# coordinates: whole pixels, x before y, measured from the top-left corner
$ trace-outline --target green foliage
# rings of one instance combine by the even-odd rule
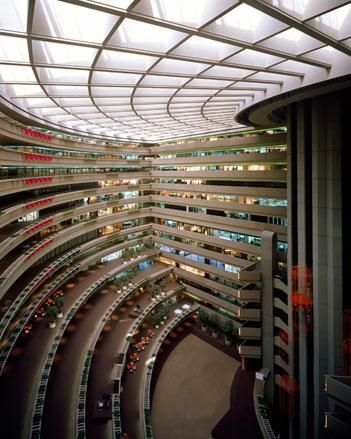
[[[234,326],[232,321],[230,320],[226,320],[224,324],[222,329],[224,333],[227,337],[232,337],[233,335]]]
[[[64,299],[61,297],[56,297],[54,301],[56,306],[59,310],[60,311],[62,310],[64,303]]]
[[[211,324],[210,322],[211,327],[215,330],[219,330],[221,326],[221,323],[219,318],[216,314],[212,314],[211,317]]]
[[[49,319],[52,320],[56,318],[59,311],[59,308],[55,305],[54,304],[52,305],[47,306],[46,311],[46,313]]]
[[[199,318],[201,322],[201,323],[205,325],[209,323],[209,317],[210,317],[208,313],[205,311],[201,309],[200,308],[199,314]]]
[[[162,278],[159,283],[159,285],[162,291],[164,289],[167,283],[167,280],[164,278]]]

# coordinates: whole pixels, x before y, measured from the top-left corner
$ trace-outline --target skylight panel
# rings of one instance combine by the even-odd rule
[[[0,77],[2,81],[13,82],[19,81],[30,82],[36,82],[36,78],[31,67],[22,66],[18,66],[14,69],[13,65],[0,65]]]
[[[27,98],[23,99],[23,101],[26,106],[28,110],[39,108],[57,108],[57,106],[51,99],[44,97],[40,98]]]
[[[221,80],[196,78],[192,80],[187,85],[187,87],[202,87],[207,88],[205,87],[223,88],[229,86],[234,81]]]
[[[42,109],[42,113],[43,117],[50,116],[58,116],[67,115],[67,112],[65,111],[61,108],[56,106],[55,108],[50,108]]]
[[[27,28],[27,18],[28,4],[28,0],[1,0],[0,28],[14,31],[25,32]]]
[[[56,115],[47,116],[47,120],[48,119],[55,122],[56,123],[60,123],[66,121],[72,121],[77,120],[76,117],[66,113],[65,114],[59,115],[54,116]]]
[[[88,82],[89,72],[88,70],[61,69],[59,68],[45,68],[39,67],[35,69],[39,75],[40,81],[45,82],[74,83],[80,84]]]
[[[243,69],[235,68],[224,66],[215,66],[207,70],[204,74],[207,76],[215,76],[219,78],[224,77],[224,78],[228,78],[239,79],[244,78],[256,72],[254,71],[256,70]]]
[[[39,85],[30,85],[14,84],[8,86],[10,90],[12,90],[11,96],[13,97],[24,96],[45,96],[45,95],[42,89]]]
[[[49,95],[52,96],[88,96],[89,94],[88,87],[86,86],[80,86],[58,85],[46,85],[44,87]]]
[[[172,98],[172,102],[181,104],[185,103],[198,102],[203,102],[208,98],[204,97],[195,97],[179,96],[179,94],[176,95],[176,96]]]
[[[108,44],[117,46],[128,47],[146,50],[150,50],[163,53],[167,51],[181,40],[186,37],[187,34],[179,32],[173,30],[158,26],[126,18],[118,28],[113,36],[109,40]]]
[[[239,5],[207,27],[206,30],[217,33],[221,33],[235,39],[254,43],[275,33],[287,27],[287,26],[281,23],[277,20],[266,14],[246,4],[241,4]]]
[[[308,53],[308,58],[314,60],[326,63],[340,63],[340,65],[344,64],[350,66],[350,57],[347,55],[342,53],[334,48],[330,46],[324,46]],[[337,68],[336,64],[333,68]]]
[[[260,43],[260,47],[261,46],[291,54],[297,55],[316,49],[324,44],[310,36],[305,34],[299,30],[294,28],[290,28],[280,33]]]
[[[189,109],[198,109],[202,107],[202,102],[196,103],[187,103],[173,102],[174,101],[170,102],[169,108],[173,110],[172,111],[175,109],[184,109],[184,111],[188,110]]]
[[[134,9],[134,11],[168,21],[186,25],[187,26],[197,28],[201,26],[237,2],[232,0],[216,0],[215,2],[212,0],[175,0],[141,0]]]
[[[92,112],[93,107],[94,108],[91,104],[90,106],[72,107],[65,107],[65,109],[71,113],[78,115],[88,114]]]
[[[351,36],[351,28],[350,24],[351,18],[351,4],[347,4],[339,8],[315,18],[306,23],[333,37],[334,38],[339,40],[347,38]]]
[[[125,111],[121,112],[115,111],[108,111],[110,112],[106,112],[106,115],[110,116],[108,117],[113,117],[117,119],[127,118],[133,116],[134,118],[135,114],[133,111]]]
[[[84,116],[84,120],[86,120],[92,123],[95,123],[100,124],[100,123],[105,121],[107,118],[104,114],[98,113],[96,113],[89,116]]]
[[[234,84],[233,89],[237,90],[238,88],[244,90],[256,90],[254,89],[260,90],[264,90],[267,88],[267,84],[258,82],[243,82],[239,81]],[[231,88],[225,90],[225,92],[231,92],[229,91],[233,88],[229,87]]]
[[[127,97],[120,98],[97,98],[94,100],[96,105],[103,106],[107,106],[105,107],[112,105],[118,105],[129,104],[131,98]]]
[[[312,0],[272,0],[272,5],[277,8],[285,10],[291,13],[295,16],[299,16],[302,17],[304,13],[306,8],[310,2]]]
[[[192,62],[179,60],[169,59],[162,59],[152,70],[156,72],[171,73],[175,74],[174,73],[194,75],[198,74],[210,66],[209,64],[196,63]]]
[[[92,78],[92,84],[118,85],[123,84],[129,85],[133,85],[137,83],[141,77],[141,75],[137,74],[110,72],[94,71]]]
[[[147,107],[138,105],[139,104],[135,104],[134,107],[134,108],[137,112],[141,111],[146,112],[156,110],[163,110],[166,108],[166,104],[149,104]]]
[[[282,38],[293,42],[298,42],[304,37],[304,33],[294,28],[290,28],[282,32],[278,35],[278,38]]]
[[[226,59],[226,63],[233,63],[258,67],[268,67],[273,65],[284,60],[284,58],[264,53],[249,49],[246,49]]]
[[[97,52],[97,49],[73,45],[50,42],[36,41],[36,40],[32,42],[33,46],[33,57],[35,62],[40,63],[44,63],[60,65],[81,66],[90,66]]]
[[[138,96],[133,98],[133,103],[135,104],[142,105],[146,106],[150,104],[158,104],[167,103],[169,99],[169,97],[148,97],[150,96],[144,97],[142,96]]]
[[[92,90],[92,96],[95,97],[100,97],[104,96],[108,97],[119,96],[117,97],[124,96],[130,96],[133,90],[133,88],[129,87],[115,87],[117,88],[111,87],[94,87],[93,85]]]
[[[257,80],[269,81],[276,82],[283,82],[286,78],[283,74],[279,74],[267,72],[257,72],[257,73],[251,76],[250,79]]]
[[[208,103],[214,103],[212,102],[221,103],[230,102],[232,103],[235,98],[236,97],[240,98],[241,97],[248,97],[249,95],[253,95],[253,93],[248,93],[250,92],[244,93],[246,92],[239,93],[241,92],[235,92],[237,93],[232,96],[226,96],[218,95],[213,97]]]
[[[165,76],[153,75],[146,75],[140,83],[140,85],[144,85],[165,86],[180,87],[184,84],[191,78],[187,77],[184,77]]]
[[[25,62],[29,63],[28,45],[26,39],[21,38],[11,37],[0,35],[0,60],[4,61],[21,62]]]
[[[90,106],[91,104],[91,99],[89,98],[75,97],[71,97],[69,98],[57,98],[56,101],[60,106],[65,107],[65,106],[70,107],[75,107]]]
[[[209,97],[219,91],[218,89],[216,90],[210,89],[212,90],[200,89],[202,90],[194,89],[189,89],[185,88],[178,91],[177,96],[200,96],[198,95]]]
[[[135,54],[124,52],[108,50],[104,50],[101,55],[97,63],[97,67],[114,68],[120,70],[139,70],[146,71],[157,59],[157,57],[147,56],[148,55]]]
[[[170,96],[174,94],[177,90],[176,88],[148,88],[138,87],[135,92],[135,96]]]
[[[197,36],[192,36],[171,53],[175,54],[210,60],[216,60],[218,61],[242,49],[237,46],[228,44]]]
[[[33,23],[33,33],[41,34],[80,41],[102,43],[117,20],[117,16],[98,11],[68,3],[55,0],[37,0]]]
[[[118,105],[105,107],[104,106],[100,106],[99,108],[106,113],[111,112],[116,112],[123,113],[128,111],[132,112],[134,111],[131,105],[129,104],[123,104],[125,105],[117,106]]]

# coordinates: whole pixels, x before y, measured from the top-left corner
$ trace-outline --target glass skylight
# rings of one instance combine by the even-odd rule
[[[31,67],[21,66],[17,66],[15,70],[12,65],[0,65],[0,77],[2,81],[11,82],[16,82],[20,81],[29,82],[36,81],[35,76]]]
[[[0,92],[3,103],[13,111],[19,109],[33,119],[33,126],[38,119],[50,128],[67,130],[72,134],[93,134],[110,138],[160,140],[214,131],[219,132],[234,131],[243,127],[234,120],[240,111],[269,97],[351,73],[351,34],[350,25],[351,3],[341,0],[262,0],[256,3],[231,0],[101,0],[72,2],[68,0],[36,0],[29,15],[29,0],[1,0],[0,29]],[[295,20],[295,27],[290,26],[289,16]],[[32,33],[28,39],[27,28]]]
[[[117,46],[128,47],[145,50],[152,50],[156,52],[165,52],[188,35],[185,33],[177,32],[167,28],[161,28],[158,26],[130,19],[125,19],[110,39],[108,44]]]
[[[164,20],[182,24],[192,27],[197,28],[204,24],[217,14],[219,14],[231,6],[231,5],[237,1],[229,0],[216,0],[215,2],[212,0],[159,0],[141,0],[139,4],[135,7],[136,11]]]
[[[64,2],[53,0],[37,0],[35,4],[36,9],[33,22],[33,33],[48,35],[60,38],[64,38],[81,41],[94,42],[98,43],[103,42],[117,20],[118,17],[95,10],[93,15],[89,9]]]
[[[272,4],[276,7],[290,12],[294,15],[302,17],[304,13],[306,8],[310,2],[312,0],[272,0]]]
[[[27,27],[27,20],[28,0],[1,0],[1,4],[0,25],[1,29],[10,29],[14,31],[25,32]]]
[[[88,47],[82,47],[77,45],[65,44],[42,41],[33,41],[33,61],[37,63],[55,64],[63,66],[67,65],[80,67],[81,66],[90,66],[97,52],[96,49]]]
[[[25,39],[0,35],[0,61],[23,62],[29,63],[29,58],[27,41]]]
[[[100,57],[96,67],[114,68],[120,70],[146,70],[158,59],[155,57],[132,53],[116,51],[109,50],[105,50]]]
[[[234,53],[242,49],[237,46],[219,42],[206,38],[196,36],[192,36],[177,48],[173,51],[176,54],[187,56],[191,55],[196,58],[201,58],[207,60],[221,60]]]
[[[338,40],[350,37],[351,35],[351,28],[350,24],[351,18],[351,4],[347,4],[339,8],[315,18],[309,21],[308,24],[333,37]]]
[[[209,26],[209,30],[213,30],[220,31],[222,28],[222,32],[238,40],[254,42],[262,39],[273,33],[288,27],[277,20],[246,4],[241,4],[227,14],[217,20],[214,24]]]
[[[201,72],[210,66],[208,64],[196,63],[188,61],[184,61],[171,59],[162,59],[153,69],[154,72],[173,73],[178,74],[176,73],[195,75]]]
[[[87,70],[64,69],[58,68],[46,68],[38,67],[36,70],[42,82],[60,83],[64,82],[65,83],[75,83],[79,84],[83,83],[87,83],[89,75],[89,71]]]

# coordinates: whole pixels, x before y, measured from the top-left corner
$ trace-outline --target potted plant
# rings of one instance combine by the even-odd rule
[[[164,277],[159,283],[159,284],[161,291],[161,295],[163,298],[166,294],[166,292],[164,290],[167,283],[166,279]]]
[[[233,337],[234,326],[232,321],[230,320],[226,320],[223,326],[223,331],[225,335],[225,344],[227,345],[231,345]]]
[[[238,328],[234,326],[233,325],[232,337],[234,344],[237,344],[238,330]]]
[[[163,310],[163,320],[166,320],[168,317],[170,309],[170,305],[169,305],[166,303],[164,303],[162,308]]]
[[[123,254],[124,262],[125,263],[129,260],[130,256],[130,251],[129,249],[125,249]]]
[[[205,332],[206,330],[207,332],[207,327],[209,320],[209,314],[205,311],[201,309],[199,312],[199,319],[201,323],[201,330]]]
[[[117,279],[115,283],[117,291],[117,294],[121,294],[122,290],[122,287],[121,280]]]
[[[160,294],[160,286],[157,284],[155,284],[156,298],[157,299],[159,299],[161,295]]]
[[[128,272],[126,277],[127,281],[129,287],[133,285],[131,281],[132,277],[133,277],[132,273]]]
[[[218,338],[219,334],[220,325],[220,321],[217,315],[215,314],[213,315],[211,315],[210,322],[210,324],[212,328],[212,335],[214,338]]]
[[[57,297],[55,300],[55,304],[58,309],[57,316],[57,318],[62,318],[63,316],[62,308],[63,308],[64,303],[64,299],[61,297]]]
[[[58,307],[54,304],[50,304],[52,305],[48,305],[46,309],[46,313],[49,319],[49,328],[55,328],[56,326],[56,320],[55,320],[59,311]]]
[[[160,318],[158,314],[158,313],[153,314],[155,315],[150,316],[150,322],[154,327],[154,328],[158,329],[160,324]]]
[[[154,247],[154,245],[152,241],[150,240],[144,243],[145,250],[146,249],[150,249]]]

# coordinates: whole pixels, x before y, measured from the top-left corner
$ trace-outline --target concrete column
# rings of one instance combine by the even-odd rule
[[[262,284],[261,291],[261,310],[262,332],[262,359],[263,367],[269,369],[272,373],[274,369],[274,338],[273,293],[273,275],[276,268],[276,257],[277,239],[275,233],[268,231],[263,231],[261,237],[261,280]],[[274,374],[270,373],[269,377],[266,384],[266,394],[270,401],[273,402],[274,388]]]
[[[320,437],[323,433],[323,413],[327,408],[327,399],[324,389],[324,374],[340,373],[341,368],[342,316],[342,243],[341,163],[340,158],[341,152],[340,143],[341,95],[337,94],[327,97],[320,97],[313,99],[312,125],[313,135],[312,149],[313,159],[313,261],[313,268],[314,328],[314,365],[315,369],[314,380],[314,421],[315,437]]]
[[[290,106],[288,110],[288,130],[289,134],[288,153],[288,228],[289,250],[288,256],[289,286],[290,335],[294,334],[294,342],[290,348],[290,363],[299,387],[299,415],[291,432],[291,437],[306,438],[324,438],[323,421],[323,412],[328,409],[324,388],[324,374],[340,374],[342,355],[343,270],[342,234],[343,216],[341,187],[342,183],[342,166],[341,162],[342,136],[346,129],[342,124],[342,109],[347,100],[347,93],[337,92],[332,94],[316,97]],[[292,304],[292,292],[307,295],[312,294],[313,315],[307,311],[306,305]],[[298,279],[293,286],[292,271],[294,266],[298,267]],[[306,278],[311,274],[312,281],[307,283]]]

